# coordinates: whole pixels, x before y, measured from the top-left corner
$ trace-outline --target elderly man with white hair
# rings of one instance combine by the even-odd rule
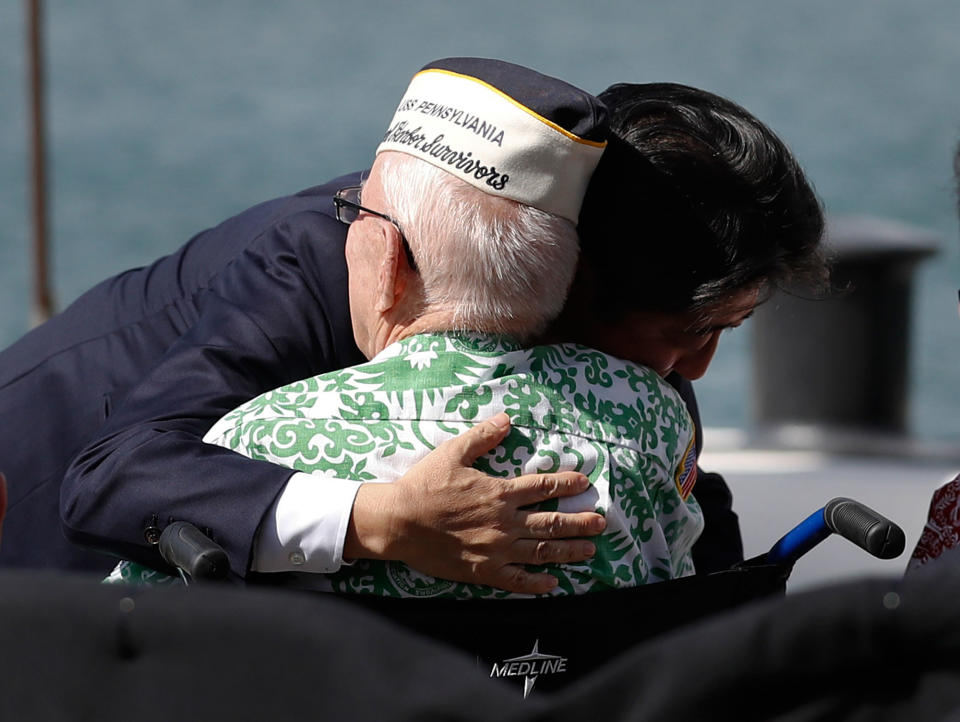
[[[399,596],[507,596],[512,579],[490,575],[491,586],[469,582],[444,555],[423,552],[430,521],[418,519],[422,489],[411,492],[400,478],[412,463],[486,417],[502,439],[497,449],[477,460],[477,467],[500,477],[563,471],[590,481],[583,494],[559,501],[559,510],[579,514],[594,537],[561,563],[514,572],[542,575],[541,593],[568,594],[642,584],[693,573],[690,550],[703,525],[700,510],[690,493],[696,475],[693,424],[682,400],[655,372],[574,344],[522,347],[559,313],[575,270],[578,248],[575,226],[583,193],[604,145],[595,139],[603,109],[591,96],[517,66],[491,61],[456,59],[431,64],[413,79],[364,186],[344,188],[334,198],[340,220],[351,224],[346,247],[354,338],[370,362],[282,387],[246,403],[214,425],[205,439],[253,457],[311,473],[295,475],[275,505],[275,540],[262,535],[259,558],[268,558],[271,540],[280,556],[301,536],[303,553],[290,559],[298,584],[324,590]],[[340,484],[356,494],[340,519],[345,528],[342,557],[359,561],[336,570],[316,566],[309,551],[316,525],[310,490]],[[550,528],[558,502],[522,511],[527,526]],[[481,141],[470,137],[469,127],[451,128],[451,119],[474,114],[493,129]],[[545,558],[552,542],[529,540],[529,564]],[[491,499],[486,525],[495,530],[502,505]],[[436,479],[431,495],[451,494],[444,479]],[[523,505],[536,505],[547,497],[527,492]],[[533,93],[552,83],[562,93]],[[138,571],[127,567],[118,576],[129,579]],[[496,150],[485,146],[502,130]],[[576,100],[560,107],[563,92]]]

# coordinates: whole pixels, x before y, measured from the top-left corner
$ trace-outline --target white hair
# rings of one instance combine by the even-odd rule
[[[575,227],[569,220],[480,190],[426,162],[401,153],[381,153],[379,160],[381,187],[389,214],[398,222],[413,252],[424,288],[428,308],[453,312],[453,330],[468,330],[511,335],[523,340],[538,332],[560,313],[575,271],[580,245]]]

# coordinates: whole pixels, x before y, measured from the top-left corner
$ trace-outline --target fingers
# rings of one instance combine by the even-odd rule
[[[482,455],[492,450],[506,437],[510,430],[510,419],[506,413],[501,412],[469,429],[460,435],[441,444],[437,449],[450,454],[464,466],[470,466]]]
[[[557,578],[547,573],[532,573],[523,568],[523,564],[537,565],[581,562],[592,558],[596,552],[596,546],[591,542],[584,539],[547,540],[529,539],[519,539],[512,546],[510,555],[514,562],[503,566],[496,570],[491,579],[481,582],[510,592],[526,594],[546,594],[556,587],[558,582]]]
[[[521,539],[514,543],[511,555],[517,564],[528,564],[537,565],[581,562],[592,558],[596,552],[596,548],[593,543],[584,539],[554,540]]]
[[[590,485],[588,478],[579,472],[557,472],[559,473],[520,476],[510,481],[507,487],[512,501],[519,506],[525,506],[541,502],[549,499],[576,495],[585,492]]]
[[[606,519],[601,515],[594,512],[567,513],[531,511],[522,513],[519,522],[523,530],[517,535],[522,538],[543,539],[563,539],[592,536],[602,533],[606,526]]]

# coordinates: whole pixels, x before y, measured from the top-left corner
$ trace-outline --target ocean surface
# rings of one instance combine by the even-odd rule
[[[738,101],[780,133],[801,160],[831,215],[862,214],[899,221],[939,235],[942,250],[917,269],[911,338],[910,431],[923,440],[957,439],[960,428],[960,325],[957,310],[960,263],[952,154],[960,136],[960,6],[955,0],[855,0],[833,1],[699,0],[576,3],[540,0],[479,2],[358,0],[351,3],[310,2],[90,0],[81,4],[58,0],[45,3],[53,288],[60,308],[100,279],[170,252],[196,232],[260,200],[295,191],[369,164],[375,145],[411,75],[428,60],[453,55],[493,56],[524,64],[597,92],[612,82],[674,81],[699,86]],[[0,346],[7,346],[28,329],[30,314],[28,127],[25,2],[0,3]],[[750,422],[750,323],[725,338],[710,373],[697,385],[705,425],[747,427]],[[842,363],[840,349],[824,349]]]

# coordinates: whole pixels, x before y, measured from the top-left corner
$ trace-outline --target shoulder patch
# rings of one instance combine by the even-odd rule
[[[691,437],[675,475],[675,483],[682,499],[686,501],[691,493],[696,482],[697,478],[697,463],[695,439],[695,435],[691,435]]]

